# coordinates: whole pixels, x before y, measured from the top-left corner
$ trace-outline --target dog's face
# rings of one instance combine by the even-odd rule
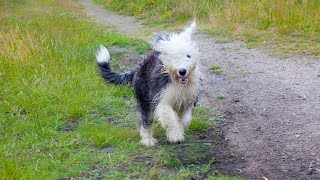
[[[195,30],[196,26],[194,22],[192,25],[180,33],[165,34],[159,35],[157,37],[154,47],[155,50],[160,52],[159,57],[163,64],[166,70],[166,72],[170,74],[172,80],[181,84],[187,84],[190,80],[190,78],[194,72],[197,66],[199,59],[199,49],[196,43],[192,41],[191,36]]]

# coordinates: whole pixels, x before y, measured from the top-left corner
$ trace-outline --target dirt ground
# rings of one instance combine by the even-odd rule
[[[236,41],[225,43],[215,43],[215,38],[200,34],[194,36],[202,52],[202,62],[205,74],[204,92],[201,103],[214,109],[218,109],[221,114],[218,118],[218,126],[204,132],[204,140],[216,142],[219,146],[212,150],[217,158],[217,163],[213,164],[221,173],[241,176],[247,179],[320,179],[320,60],[293,58],[283,60],[271,57],[256,49],[246,49],[241,41]],[[91,0],[82,0],[81,3],[88,15],[100,23],[111,24],[122,34],[137,35],[145,32],[142,21],[137,21],[130,17],[121,16],[108,12],[100,7],[93,4]],[[208,69],[214,65],[221,67],[220,73],[216,73]],[[225,97],[221,100],[217,100],[217,96]]]

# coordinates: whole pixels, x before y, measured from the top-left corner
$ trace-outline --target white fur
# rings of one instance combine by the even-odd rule
[[[191,40],[191,36],[196,27],[196,23],[194,21],[190,26],[180,33],[175,33],[171,34],[169,40],[161,40],[154,44],[154,49],[160,52],[160,58],[166,70],[170,75],[172,80],[170,84],[155,97],[159,102],[155,109],[155,114],[158,118],[160,123],[166,130],[167,137],[170,142],[179,142],[184,140],[184,128],[188,128],[191,122],[192,116],[193,104],[200,91],[200,80],[201,76],[199,59],[200,55],[199,50],[196,43]],[[176,71],[184,67],[187,71],[188,82],[186,85],[174,80],[179,76]]]
[[[188,70],[192,68],[197,62],[196,62],[199,58],[199,49],[196,43],[191,40],[192,33],[195,31],[196,27],[196,23],[194,21],[190,26],[180,33],[174,33],[170,34],[170,40],[168,41],[164,40],[158,42],[153,45],[153,48],[157,51],[161,52],[160,56],[159,56],[164,65],[167,69],[178,69],[183,68]],[[188,54],[190,57],[189,59],[187,56]]]
[[[169,40],[165,39],[157,42],[153,45],[153,49],[160,52],[159,58],[162,62],[165,69],[171,78],[170,82],[153,100],[158,103],[155,108],[155,114],[161,124],[166,130],[167,139],[171,142],[179,142],[184,141],[184,129],[189,127],[192,117],[192,111],[196,98],[199,94],[201,73],[199,69],[201,65],[199,61],[200,57],[199,49],[196,43],[191,40],[191,37],[196,28],[196,24],[194,21],[192,24],[180,33],[172,33],[169,38]],[[156,139],[152,137],[152,132],[151,127],[144,127],[143,124],[140,128],[141,144],[148,146],[153,146],[157,143]],[[97,63],[108,63],[110,59],[110,55],[107,49],[102,44],[96,55]],[[177,71],[182,68],[186,69],[187,71],[183,78],[187,78],[187,83],[181,84],[179,78],[181,78]]]
[[[199,89],[200,83],[193,75],[190,78],[189,83],[184,85],[180,84],[179,82],[175,82],[173,81],[167,88],[162,91],[160,97],[161,101],[166,103],[170,105],[176,112],[182,112],[187,110],[183,108],[189,107],[193,105],[195,99],[199,93]]]
[[[152,132],[151,128],[147,129],[142,126],[140,128],[140,135],[141,139],[140,143],[144,145],[149,147],[154,146],[157,142],[157,140],[156,139],[152,137]]]
[[[108,49],[102,45],[101,45],[99,50],[98,51],[96,55],[96,59],[98,63],[109,63],[110,57],[110,55]]]
[[[179,121],[179,119],[176,113],[169,104],[167,104],[164,102],[160,102],[156,108],[155,112],[158,117],[159,121],[161,124],[166,130],[167,137],[170,142],[177,142],[184,141],[184,132],[182,124]]]
[[[194,109],[190,108],[189,109],[185,111],[182,115],[181,120],[182,123],[184,128],[186,129],[189,128],[192,118],[192,110]]]
[[[200,84],[197,78],[197,73],[193,72],[194,74],[191,76],[189,84],[185,85],[182,85],[177,82],[173,82],[165,89],[161,93],[159,97],[160,103],[156,106],[155,113],[158,118],[161,125],[165,128],[167,133],[167,137],[170,142],[178,142],[184,140],[184,128],[188,128],[190,124],[192,116],[192,110],[194,101],[196,97],[199,93],[199,88]],[[183,114],[180,119],[178,114]],[[194,71],[198,71],[196,68]]]

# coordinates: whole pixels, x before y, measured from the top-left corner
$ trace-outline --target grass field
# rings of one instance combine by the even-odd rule
[[[211,165],[216,160],[208,150],[212,148],[198,140],[194,133],[203,131],[215,122],[212,118],[208,118],[208,112],[203,106],[196,109],[193,123],[187,135],[185,143],[175,145],[166,143],[163,130],[156,123],[155,132],[156,136],[160,141],[160,145],[154,148],[145,148],[139,145],[139,138],[133,93],[130,88],[110,85],[106,85],[98,75],[98,71],[94,59],[95,52],[100,44],[117,48],[133,48],[138,54],[146,51],[150,48],[146,43],[123,36],[118,35],[104,27],[95,24],[81,14],[79,5],[74,1],[50,0],[19,0],[9,1],[0,0],[0,140],[0,179],[46,179],[87,178],[94,179],[102,177],[107,179],[140,178],[150,179],[160,177],[170,179],[197,178],[206,177],[217,179],[235,179],[230,177],[212,175],[220,174]],[[122,54],[118,52],[111,52],[115,68],[119,70],[124,68],[121,62]]]
[[[202,27],[210,34],[222,37],[226,37],[230,40],[235,39],[240,39],[245,41],[249,47],[259,47],[266,50],[271,54],[279,55],[279,51],[283,57],[295,55],[320,57],[320,18],[319,14],[320,10],[320,0],[288,0],[284,1],[278,0],[245,0],[241,1],[225,0],[174,0],[170,1],[158,0],[142,0],[138,1],[122,0],[95,0],[97,3],[102,4],[107,8],[123,14],[135,16],[147,20],[151,26],[171,23],[178,24],[183,22],[192,20],[194,18],[199,20]]]

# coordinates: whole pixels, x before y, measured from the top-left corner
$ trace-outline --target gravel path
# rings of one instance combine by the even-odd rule
[[[84,8],[85,12],[90,16],[97,22],[103,24],[105,24],[115,26],[115,28],[120,34],[124,34],[128,35],[137,36],[144,33],[143,26],[144,22],[140,20],[136,20],[132,17],[125,16],[119,15],[109,12],[105,10],[101,7],[94,4],[92,0],[81,0],[80,3]]]
[[[219,65],[223,71],[218,75],[207,69],[206,74],[205,91],[203,101],[207,106],[218,108],[221,113],[219,120],[224,136],[222,136],[227,145],[224,149],[218,151],[224,153],[216,166],[223,172],[244,177],[248,179],[320,179],[320,60],[298,59],[294,58],[283,60],[271,57],[255,49],[248,49],[243,47],[241,42],[237,41],[221,44],[214,43],[215,38],[196,33],[195,38],[202,52],[204,67],[208,68],[213,65]],[[142,34],[143,22],[131,18],[110,13],[95,5],[89,0],[82,0],[81,3],[87,13],[99,23],[112,24],[122,34]],[[217,101],[216,96],[225,96],[225,100]]]

